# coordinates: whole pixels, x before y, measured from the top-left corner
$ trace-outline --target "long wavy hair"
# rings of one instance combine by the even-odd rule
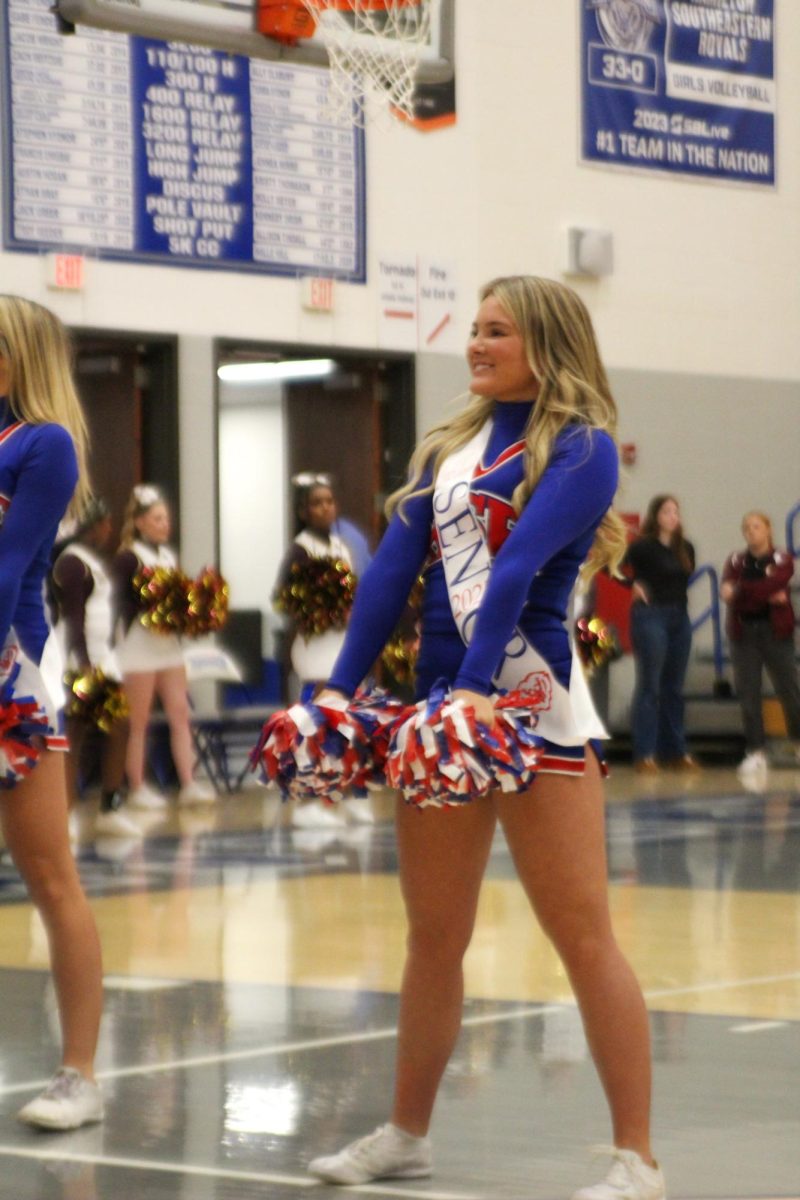
[[[673,494],[658,494],[652,498],[648,506],[640,532],[640,536],[655,539],[659,538],[658,514],[666,502],[673,502],[680,512],[680,503]],[[692,559],[683,530],[682,522],[676,528],[670,536],[669,547],[685,571],[691,572],[693,568]]]
[[[65,428],[72,437],[78,463],[79,479],[68,510],[72,516],[83,510],[91,495],[87,464],[88,448],[88,430],[72,376],[72,345],[65,326],[51,311],[39,304],[16,295],[0,294],[0,351],[8,365],[8,401],[11,411],[18,420],[33,424],[55,423]]]
[[[494,296],[521,335],[529,365],[539,388],[525,432],[525,476],[512,495],[512,504],[518,515],[540,481],[551,457],[556,437],[567,425],[578,423],[606,432],[616,441],[617,410],[599,352],[591,318],[583,302],[571,288],[552,280],[531,276],[513,276],[494,279],[479,291],[480,302]],[[388,498],[386,510],[389,517],[396,509],[402,517],[404,502],[411,496],[431,491],[442,462],[473,438],[492,413],[496,401],[469,393],[467,405],[460,413],[431,430],[417,447],[411,459],[408,482]],[[628,546],[625,528],[619,516],[610,509],[602,520],[581,575],[586,580],[603,567],[615,574]],[[423,475],[430,468],[433,482],[426,488],[421,487]]]

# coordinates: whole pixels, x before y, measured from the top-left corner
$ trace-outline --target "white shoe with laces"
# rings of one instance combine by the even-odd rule
[[[144,783],[130,791],[127,800],[128,805],[133,809],[145,811],[161,811],[167,807],[167,798]]]
[[[116,809],[103,812],[98,812],[95,819],[95,835],[103,837],[144,838],[144,831],[130,816],[120,809]]]
[[[635,1151],[613,1147],[596,1147],[596,1153],[609,1153],[614,1161],[605,1179],[598,1184],[580,1189],[573,1194],[572,1200],[666,1200],[666,1188],[663,1174],[658,1166],[650,1167]]]
[[[197,780],[194,780],[180,788],[178,798],[179,805],[192,806],[209,805],[214,803],[217,797],[214,789],[207,784]]]
[[[756,750],[746,754],[744,758],[737,768],[737,773],[741,776],[750,777],[758,774],[765,773],[768,769],[768,763],[764,751],[760,750]]]
[[[87,1123],[103,1121],[104,1107],[102,1094],[98,1085],[88,1080],[76,1068],[62,1067],[55,1074],[43,1092],[17,1112],[18,1119],[24,1123],[46,1129],[59,1130],[77,1129]]]
[[[372,1180],[388,1178],[407,1179],[427,1177],[432,1173],[432,1147],[429,1137],[417,1137],[407,1133],[390,1123],[379,1127],[372,1133],[351,1143],[337,1154],[312,1160],[308,1167],[309,1173],[324,1182],[345,1185],[363,1184]]]

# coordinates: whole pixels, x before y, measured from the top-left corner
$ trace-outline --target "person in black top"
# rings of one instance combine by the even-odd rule
[[[674,496],[661,494],[651,499],[639,538],[629,547],[625,563],[632,581],[631,638],[636,667],[636,677],[631,716],[634,764],[641,773],[657,773],[660,763],[673,769],[691,771],[698,770],[698,763],[686,752],[683,687],[690,652],[692,631],[687,609],[687,586],[695,565],[694,547],[683,535],[679,505]]]

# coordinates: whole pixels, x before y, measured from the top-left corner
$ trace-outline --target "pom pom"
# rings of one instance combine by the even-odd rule
[[[79,719],[95,727],[108,734],[116,722],[127,718],[129,714],[127,699],[121,685],[117,681],[110,679],[99,669],[93,669],[83,674],[76,672],[67,672],[64,678],[67,694],[65,712],[68,717]]]
[[[277,610],[286,613],[293,621],[302,635],[307,638],[319,635],[331,629],[344,628],[349,617],[356,586],[356,578],[349,566],[343,561],[325,557],[307,559],[292,564],[287,581],[275,596],[274,605]]]
[[[594,672],[620,656],[621,650],[615,629],[597,617],[577,619],[575,626],[575,645],[587,676],[591,676]]]
[[[344,697],[322,705],[312,702],[275,713],[265,724],[259,741],[251,755],[252,770],[261,767],[263,782],[277,784],[284,799],[321,799],[332,804],[345,796],[385,782],[384,768],[393,728],[409,711],[402,703],[379,691],[358,694],[350,703]]]
[[[532,784],[543,750],[543,740],[535,732],[536,723],[535,706],[529,693],[518,691],[494,699],[496,723],[490,728],[477,721],[473,709],[460,700],[454,701],[446,681],[438,681],[426,701],[419,703],[407,718],[395,725],[386,768],[386,782],[402,791],[406,800],[420,807],[454,805],[465,802],[499,788],[506,792],[521,792]]]
[[[140,610],[140,621],[147,628],[160,633],[196,637],[222,629],[227,619],[229,590],[226,581],[214,568],[206,567],[194,581],[177,568],[145,567],[134,575],[132,584]]]
[[[38,762],[40,751],[34,740],[53,733],[47,716],[34,696],[14,697],[13,686],[21,668],[17,662],[0,688],[0,788],[12,788],[32,771]]]

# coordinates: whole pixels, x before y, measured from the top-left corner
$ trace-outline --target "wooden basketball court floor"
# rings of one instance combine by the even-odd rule
[[[37,1133],[16,1123],[14,1113],[47,1079],[56,1061],[56,1022],[41,928],[8,861],[0,863],[0,1197],[4,1200],[232,1200],[347,1195],[309,1179],[304,1164],[386,1119],[404,935],[388,797],[376,800],[379,823],[333,832],[288,830],[273,794],[260,789],[222,800],[209,811],[179,812],[150,827],[145,842],[91,841],[91,803],[81,811],[85,832],[78,858],[103,937],[107,1000],[98,1065],[109,1105],[106,1123],[67,1134]],[[608,834],[612,902],[618,935],[639,973],[651,1013],[655,1063],[654,1129],[672,1200],[798,1200],[800,1181],[800,774],[774,772],[764,793],[745,792],[732,771],[708,770],[698,781],[666,776],[645,783],[620,766],[609,781]],[[530,916],[499,835],[484,885],[478,928],[468,958],[464,1030],[442,1086],[433,1129],[437,1171],[429,1181],[377,1183],[353,1190],[372,1197],[415,1197],[426,1200],[559,1200],[606,1170],[587,1149],[610,1138],[604,1105],[564,974]]]

